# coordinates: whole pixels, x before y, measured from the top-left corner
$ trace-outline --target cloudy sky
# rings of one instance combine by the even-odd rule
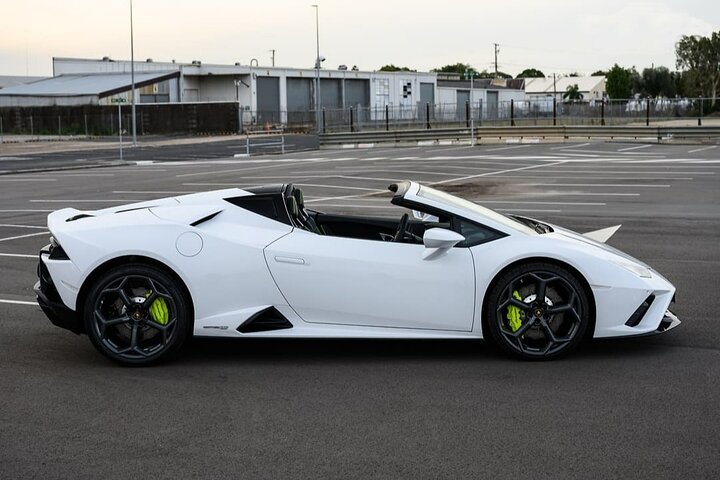
[[[493,67],[493,43],[500,43],[499,68],[513,75],[530,66],[548,73],[590,72],[616,64],[641,68],[654,64],[674,67],[674,44],[682,34],[709,34],[720,29],[720,0],[601,1],[559,0],[312,0],[306,1],[290,0],[134,0],[135,59],[191,61],[196,59],[208,63],[247,63],[255,57],[261,65],[270,65],[270,49],[276,49],[276,66],[312,67],[315,54],[315,15],[311,2],[319,2],[321,54],[327,58],[325,66],[335,68],[341,64],[356,65],[362,70],[374,70],[388,63],[424,70],[454,62],[469,63],[480,70]],[[129,59],[129,0],[0,0],[0,75],[51,75],[53,56]]]

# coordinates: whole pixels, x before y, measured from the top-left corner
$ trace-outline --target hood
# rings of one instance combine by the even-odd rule
[[[619,250],[604,243],[601,243],[591,239],[581,234],[559,226],[551,225],[554,231],[553,233],[545,234],[546,235],[565,240],[589,245],[622,258],[625,260],[635,263],[646,268],[650,268],[647,264]]]

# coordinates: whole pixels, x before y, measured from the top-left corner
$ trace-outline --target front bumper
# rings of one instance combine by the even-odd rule
[[[666,332],[673,329],[681,324],[681,322],[676,315],[671,312],[671,311],[667,309],[657,329],[653,331],[638,335],[636,336],[651,336]]]
[[[41,252],[37,271],[39,279],[34,286],[34,290],[37,296],[37,300],[40,307],[52,323],[57,326],[71,331],[77,334],[84,333],[84,328],[82,320],[77,313],[66,306],[62,301],[55,287],[47,269],[44,264],[42,258],[42,254],[47,252]]]

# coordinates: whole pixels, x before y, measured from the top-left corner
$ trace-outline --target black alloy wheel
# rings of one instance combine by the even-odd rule
[[[532,263],[516,267],[502,275],[493,285],[485,310],[486,325],[495,343],[503,350],[512,355],[526,359],[551,359],[564,355],[576,348],[583,338],[590,323],[590,303],[583,287],[574,274],[563,268],[549,263]]]
[[[187,295],[178,281],[163,270],[142,264],[135,264],[120,267],[106,272],[97,280],[85,299],[84,308],[84,318],[86,331],[95,347],[107,357],[120,364],[132,366],[140,366],[152,364],[178,350],[190,333],[192,322],[192,315]]]

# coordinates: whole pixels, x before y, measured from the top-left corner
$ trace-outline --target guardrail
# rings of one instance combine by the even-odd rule
[[[576,138],[604,138],[615,139],[620,138],[664,140],[689,138],[694,139],[703,138],[720,139],[720,127],[659,127],[637,126],[518,126],[514,127],[478,127],[474,128],[476,140],[491,139],[518,139],[531,138],[536,139],[559,138],[563,139]],[[329,133],[319,135],[320,146],[369,146],[376,143],[399,143],[424,142],[441,143],[445,141],[472,143],[471,128],[455,128],[453,129],[370,131],[347,133]]]
[[[245,156],[250,156],[252,147],[279,146],[283,155],[285,152],[285,148],[284,129],[280,128],[270,129],[267,128],[263,129],[245,129],[246,141],[246,151]],[[279,140],[265,141],[261,143],[255,142],[251,142],[251,138],[260,137],[266,139],[276,135],[279,135]]]

